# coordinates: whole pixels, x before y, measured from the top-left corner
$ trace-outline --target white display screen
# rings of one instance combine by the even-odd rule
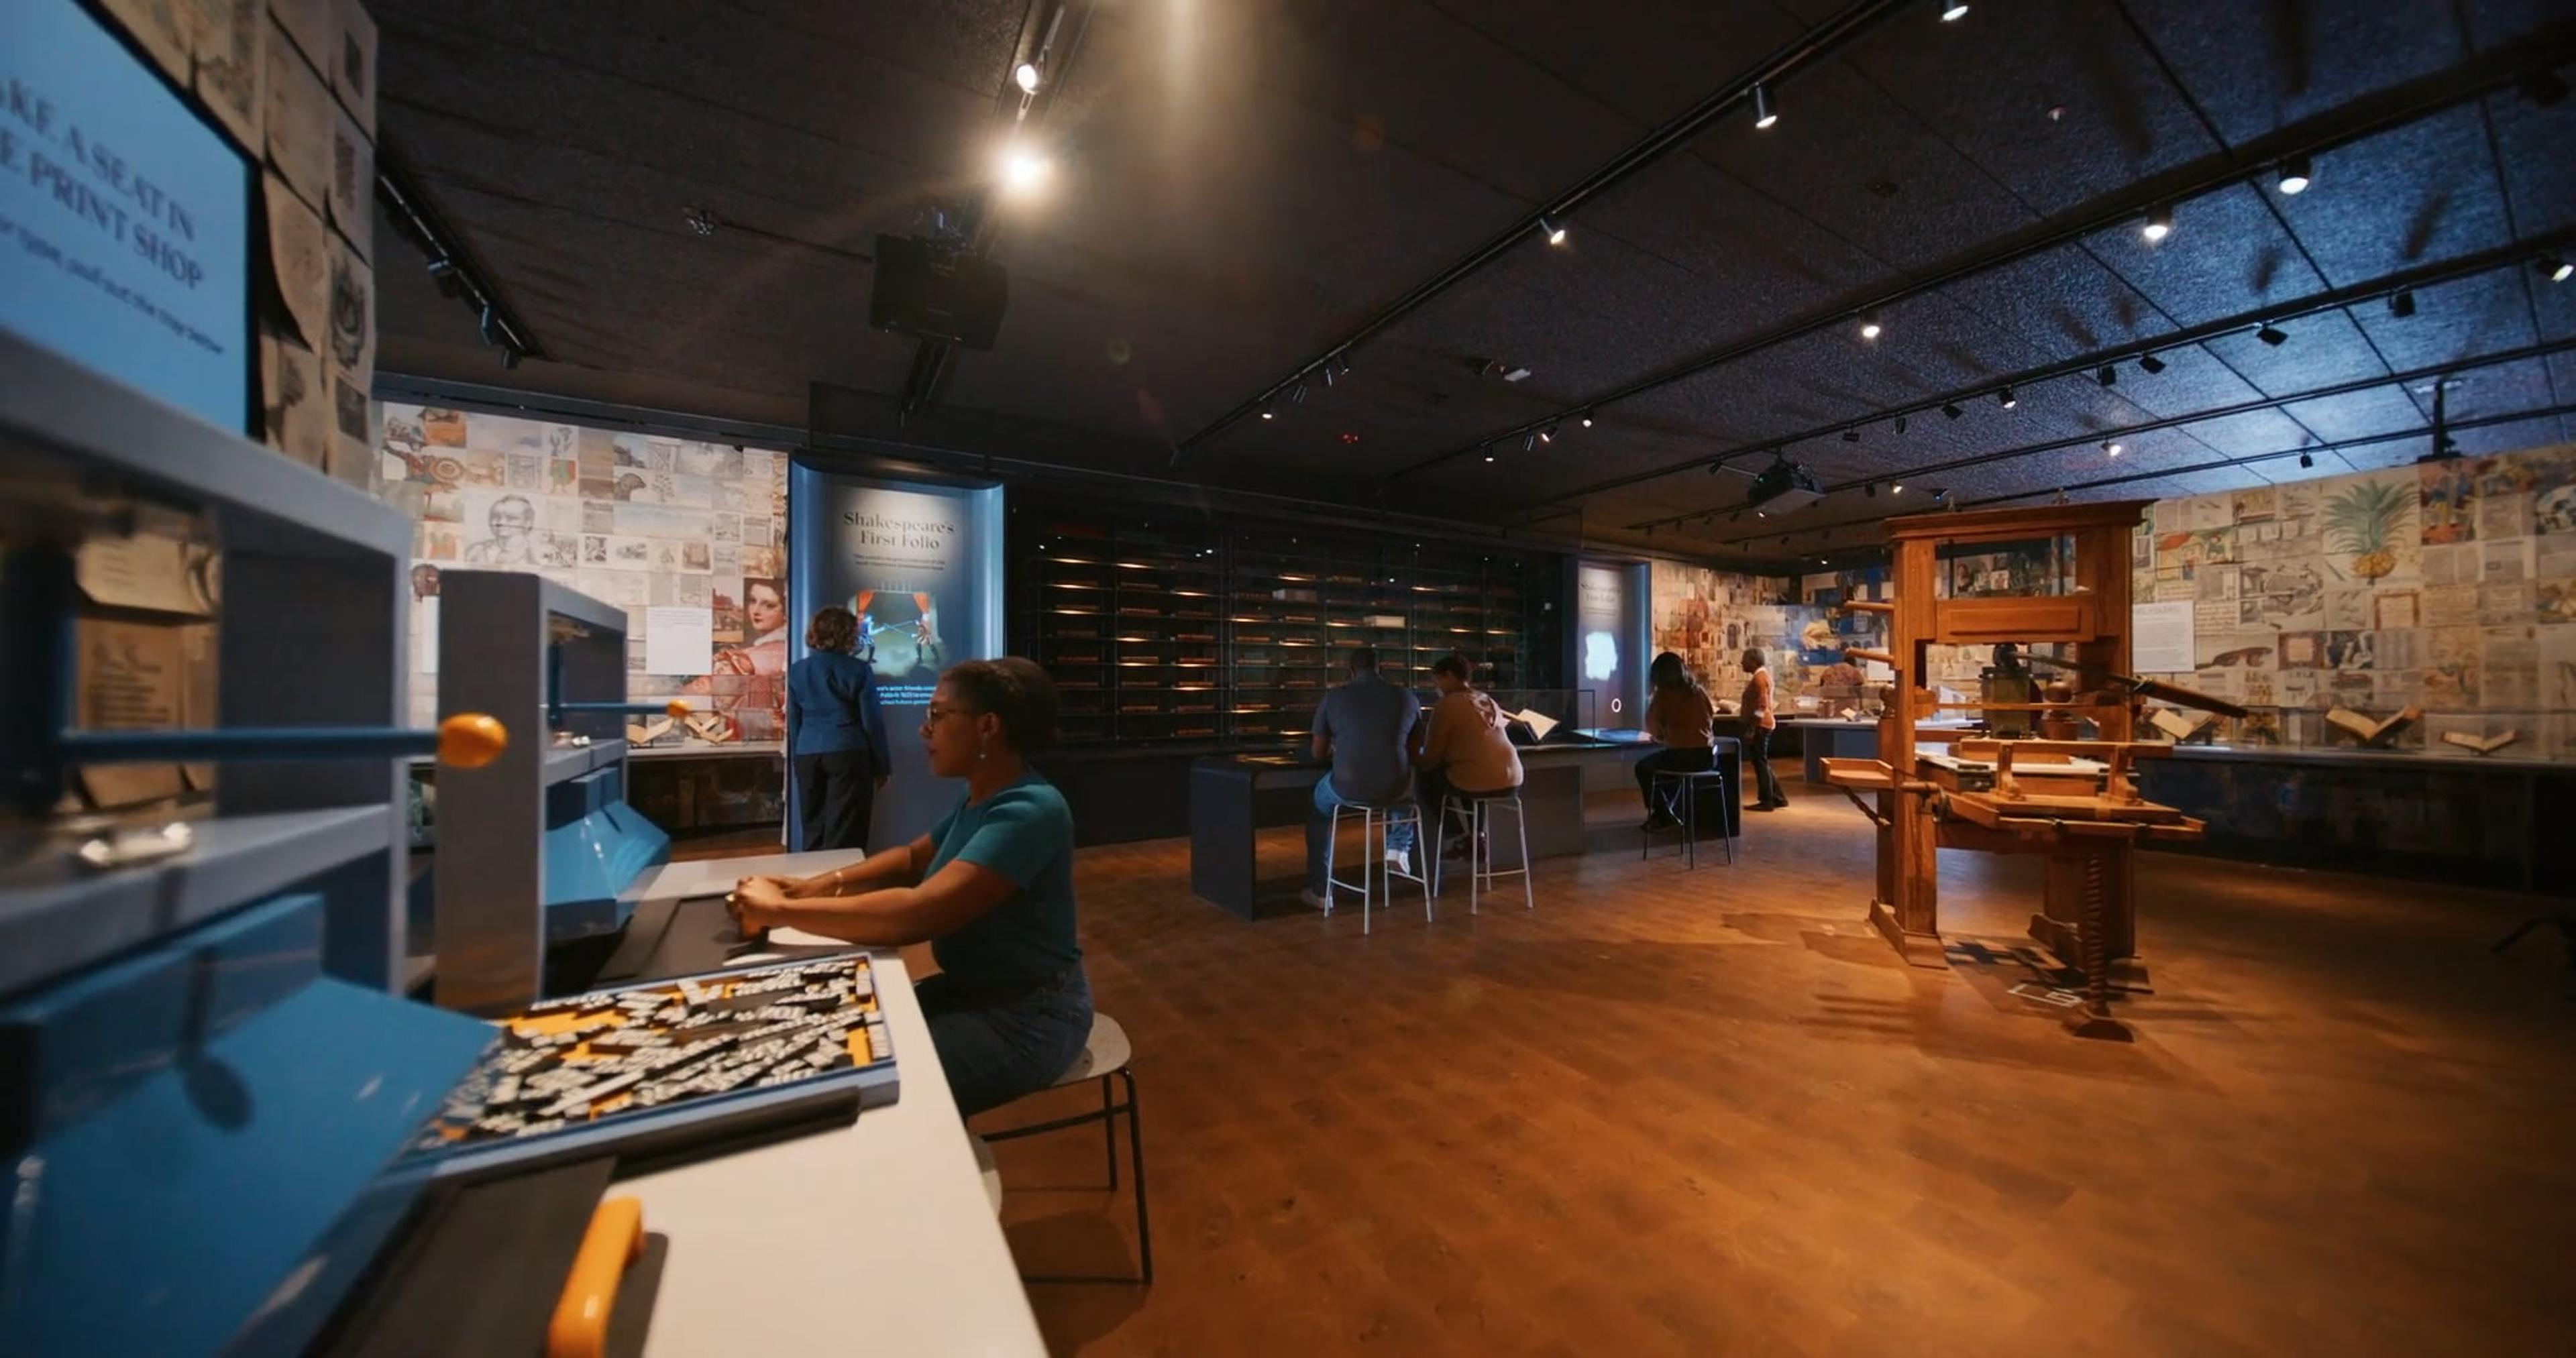
[[[252,360],[247,287],[250,180],[246,160],[76,0],[10,0],[0,7],[0,326],[234,432],[247,432]]]

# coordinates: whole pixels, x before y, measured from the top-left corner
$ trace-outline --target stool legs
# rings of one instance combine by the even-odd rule
[[[1141,1128],[1141,1107],[1133,1069],[1123,1068],[1100,1077],[1103,1103],[1102,1110],[986,1134],[982,1139],[990,1143],[1069,1128],[1094,1121],[1103,1123],[1109,1151],[1110,1189],[1119,1187],[1116,1148],[1118,1114],[1125,1113],[1128,1122],[1129,1172],[1137,1219],[1140,1276],[1134,1279],[1071,1275],[1023,1275],[1025,1281],[1047,1283],[1104,1282],[1134,1282],[1151,1285],[1153,1272]],[[1112,1079],[1124,1081],[1124,1102],[1114,1101]]]

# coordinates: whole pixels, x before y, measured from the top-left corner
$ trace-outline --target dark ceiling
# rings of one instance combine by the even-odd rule
[[[958,355],[908,440],[1563,533],[1691,555],[1776,559],[1849,543],[1938,484],[1953,498],[2192,495],[2288,476],[2407,462],[2426,451],[2432,377],[2455,372],[2447,411],[2472,455],[2576,438],[2576,290],[2534,267],[2542,253],[2576,254],[2576,104],[2527,79],[2576,59],[2576,0],[1981,0],[1954,23],[1936,0],[1072,0],[1037,129],[1057,164],[1044,195],[994,209],[1012,302],[995,350]],[[384,136],[548,355],[511,380],[802,426],[811,382],[853,389],[848,427],[889,432],[919,345],[865,326],[874,239],[982,190],[1005,115],[1009,69],[1045,0],[515,2],[371,0],[382,27]],[[1838,19],[1852,36],[1777,82],[1778,124],[1758,131],[1742,105],[1576,207],[1560,248],[1531,232],[1350,348],[1351,372],[1326,388],[1311,366],[1376,312],[1560,198],[1643,136]],[[498,380],[464,313],[392,256],[382,263],[387,368],[418,376]],[[1752,470],[1787,446],[1837,493],[1783,520],[1731,519]],[[1597,423],[1524,451],[1531,426],[1599,403]],[[2314,187],[2282,195],[2270,164],[2314,147]],[[2136,229],[2154,202],[2174,203],[2174,234],[2149,246]],[[1227,418],[1275,388],[1274,419]],[[1477,372],[1486,359],[1530,370],[1519,383]],[[2415,313],[2392,315],[2388,291],[2405,283]]]

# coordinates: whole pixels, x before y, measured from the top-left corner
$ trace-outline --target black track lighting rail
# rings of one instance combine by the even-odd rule
[[[1172,463],[1234,424],[1252,417],[1284,392],[1317,375],[1327,364],[1346,361],[1350,351],[1534,237],[1543,221],[1561,226],[1580,206],[1682,147],[1722,117],[1747,102],[1757,84],[1775,92],[1788,77],[1821,62],[1911,4],[1913,0],[1860,0],[1763,59],[1760,63],[1649,132],[1603,165],[1519,218],[1451,264],[1373,312],[1352,329],[1272,383],[1177,443]],[[1516,438],[1549,422],[1540,421],[1509,433]],[[1573,419],[1580,411],[1567,411],[1563,418]]]
[[[476,314],[484,342],[500,350],[504,367],[514,367],[522,358],[547,358],[547,352],[528,326],[492,284],[475,255],[415,184],[405,159],[389,141],[379,145],[375,159],[375,195],[396,230],[422,252],[441,293],[452,296]]]
[[[1406,478],[1575,413],[1602,409],[1821,331],[1845,325],[1856,314],[1885,315],[1902,303],[2061,246],[2146,218],[2153,212],[2268,176],[2275,165],[2295,154],[2317,155],[2433,117],[2516,85],[2532,68],[2548,69],[2576,60],[2576,21],[2562,21],[2509,48],[2486,53],[2445,71],[2375,93],[2234,148],[2223,149],[2108,196],[2093,209],[2042,223],[1945,267],[1859,299],[1846,299],[1768,332],[1678,362],[1519,425],[1490,433],[1394,471],[1387,482]]]
[[[2280,304],[2269,305],[2157,337],[2014,374],[1806,430],[1588,484],[1550,495],[1551,500],[1579,499],[1793,445],[1848,434],[1880,424],[1989,398],[2000,388],[2022,388],[2081,376],[2099,384],[2098,371],[2232,334],[2251,333],[2257,325],[2293,321],[2478,275],[2526,267],[2535,251],[2563,241],[2576,247],[2576,228],[2387,276]]]
[[[1951,472],[2099,444],[2106,439],[2125,440],[2144,434],[2393,386],[2445,379],[2460,374],[2576,351],[2576,335],[2469,359],[2453,361],[2112,428],[2087,431],[2078,435],[1972,455],[1836,483],[1823,488],[1827,496],[1885,481],[1917,482]],[[1732,512],[1734,505],[1632,523],[1626,527],[1637,530],[1704,518],[1714,512]],[[1753,540],[1744,537],[1723,545]]]

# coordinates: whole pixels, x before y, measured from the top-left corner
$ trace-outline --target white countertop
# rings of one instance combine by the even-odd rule
[[[644,1352],[669,1358],[746,1354],[1042,1355],[1045,1348],[902,962],[891,951],[872,954],[900,1074],[900,1100],[866,1111],[850,1126],[618,1183],[610,1191],[640,1198],[646,1230],[667,1233],[671,1244]],[[835,851],[667,864],[643,889],[649,899],[719,893],[744,874],[807,874],[847,863],[852,854]],[[792,931],[774,931],[774,952],[741,959],[743,966],[805,952],[846,950],[846,946]]]

